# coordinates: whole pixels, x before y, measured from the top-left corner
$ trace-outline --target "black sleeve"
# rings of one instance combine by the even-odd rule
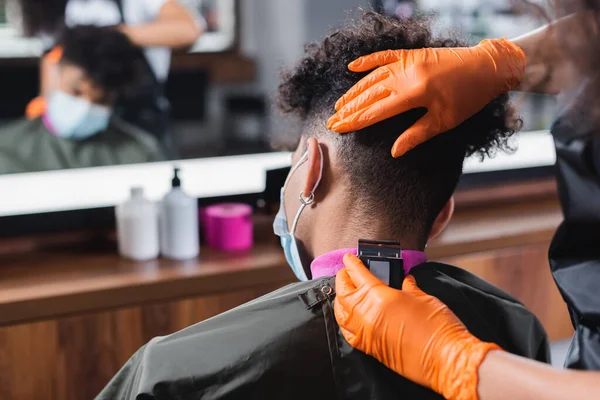
[[[565,219],[558,229],[550,246],[549,257],[553,276],[563,298],[567,304],[575,331],[573,342],[569,350],[565,366],[571,368],[590,370],[600,370],[600,175],[598,167],[600,163],[599,141],[591,131],[583,131],[575,123],[568,123],[559,120],[555,124],[553,131],[557,155],[556,169],[559,194]]]

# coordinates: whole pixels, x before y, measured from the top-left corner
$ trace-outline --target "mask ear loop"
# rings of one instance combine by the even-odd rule
[[[319,176],[313,188],[308,196],[304,196],[304,191],[301,191],[299,198],[301,205],[293,221],[291,231],[292,235],[294,233],[300,216],[305,207],[314,203],[315,196],[314,193],[319,185],[322,178],[323,173],[324,161],[323,151],[319,143],[318,148],[321,156],[320,159],[320,165]],[[308,150],[301,159],[302,162],[307,161],[304,158],[308,159]],[[294,169],[295,170],[300,165],[300,161]]]
[[[285,190],[289,181],[294,173],[302,164],[308,160],[308,149],[302,156],[298,162],[293,166],[284,183],[283,189]]]

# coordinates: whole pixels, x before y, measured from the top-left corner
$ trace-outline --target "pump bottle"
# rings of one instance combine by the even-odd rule
[[[179,177],[179,169],[175,167],[171,191],[163,198],[160,208],[160,242],[161,252],[164,257],[177,260],[183,260],[192,259],[198,256],[199,252],[199,238],[198,211],[197,200],[187,195],[181,188],[181,181]]]

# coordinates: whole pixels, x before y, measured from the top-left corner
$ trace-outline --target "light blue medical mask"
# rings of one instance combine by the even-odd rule
[[[57,136],[67,139],[76,140],[84,140],[104,130],[108,127],[111,115],[111,109],[107,107],[94,104],[88,101],[68,94],[61,91],[54,91],[49,100],[47,110],[47,116],[54,131]]]
[[[303,155],[296,165],[292,168],[280,193],[280,208],[275,218],[273,226],[274,232],[279,238],[287,261],[297,278],[301,281],[307,281],[308,277],[302,264],[295,236],[294,235],[300,215],[306,206],[313,204],[314,200],[314,193],[318,186],[322,177],[323,163],[323,153],[320,144],[318,147],[321,154],[321,161],[319,177],[313,189],[309,195],[305,196],[304,192],[300,192],[299,199],[301,205],[292,223],[291,232],[288,228],[287,216],[285,211],[284,194],[287,185],[291,177],[294,173],[302,164],[308,160],[308,151]]]

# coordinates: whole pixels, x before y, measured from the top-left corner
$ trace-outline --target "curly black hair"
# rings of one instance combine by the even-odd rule
[[[341,173],[345,178],[352,196],[359,198],[365,217],[379,215],[388,221],[390,234],[397,238],[413,234],[424,244],[438,214],[452,195],[460,178],[465,157],[477,153],[483,156],[490,155],[497,149],[509,150],[508,138],[520,128],[521,123],[508,103],[508,95],[497,97],[481,111],[452,131],[442,134],[416,148],[398,159],[391,158],[391,149],[394,142],[406,129],[425,113],[425,109],[415,109],[354,133],[338,135],[327,130],[324,124],[334,112],[334,105],[338,98],[367,74],[350,72],[347,67],[350,62],[361,56],[388,49],[413,49],[433,47],[455,47],[465,45],[459,40],[448,38],[434,38],[431,31],[431,20],[427,18],[398,19],[373,12],[364,12],[361,17],[330,33],[323,41],[307,45],[302,59],[291,69],[283,71],[278,96],[278,106],[282,112],[297,117],[302,121],[303,131],[298,140],[311,136],[329,135],[339,156]],[[464,88],[467,92],[477,88]]]
[[[106,92],[121,97],[132,95],[141,87],[147,84],[150,78],[149,72],[142,50],[131,42],[126,35],[114,28],[81,25],[71,28],[64,28],[57,43],[63,47],[62,63],[68,63],[82,68],[88,77]]]

